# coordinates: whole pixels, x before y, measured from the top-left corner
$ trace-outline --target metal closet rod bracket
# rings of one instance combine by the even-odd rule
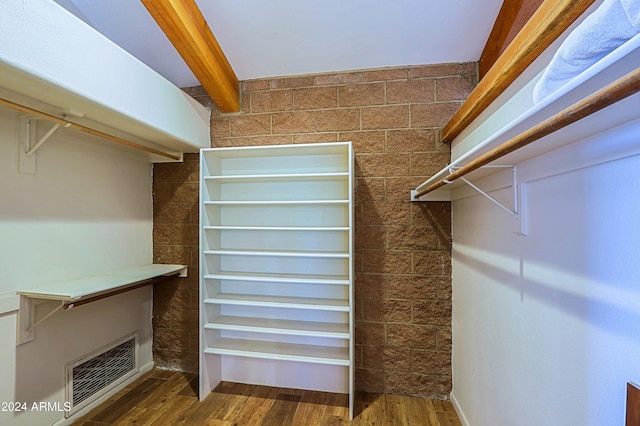
[[[517,167],[514,165],[487,165],[480,168],[512,168],[512,176],[513,202],[511,208],[474,184],[464,177],[458,177],[460,179],[476,191],[504,210],[516,216],[519,214],[518,195]],[[449,170],[451,174],[463,166],[452,166]],[[448,184],[453,183],[450,181],[444,180],[442,181]]]
[[[528,231],[523,215],[524,210],[523,206],[526,200],[525,194],[526,192],[526,185],[518,180],[517,165],[485,165],[480,168],[510,168],[512,171],[512,202],[510,206],[497,199],[467,179],[463,176],[457,178],[464,182],[470,187],[493,203],[513,216],[515,223],[514,232],[523,235],[527,235]],[[451,174],[463,166],[452,166],[449,170]],[[444,183],[448,184],[452,183],[452,181],[443,180]]]
[[[36,153],[39,148],[63,125],[56,123],[49,130],[46,134],[42,137],[32,146],[27,142],[25,145],[26,150],[25,155],[29,157]],[[27,117],[26,141],[31,141],[30,133],[35,131],[35,124],[39,118],[36,117]],[[68,122],[63,126],[66,128],[70,127],[72,123]]]

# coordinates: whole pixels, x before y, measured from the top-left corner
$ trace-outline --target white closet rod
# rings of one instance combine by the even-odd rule
[[[181,157],[158,150],[118,137],[78,124],[71,122],[47,113],[42,112],[37,110],[0,97],[0,105],[4,106],[17,111],[33,116],[47,120],[55,124],[75,129],[91,135],[95,136],[123,145],[167,158],[172,160],[179,161]]]
[[[571,124],[640,91],[640,67],[604,87],[522,133],[447,175],[423,189],[416,188],[414,198],[418,198],[439,188],[473,171]]]

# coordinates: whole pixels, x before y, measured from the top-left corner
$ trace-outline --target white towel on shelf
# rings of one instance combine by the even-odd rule
[[[573,30],[561,45],[532,91],[534,103],[538,103],[631,38],[640,33],[640,0],[605,0],[598,8]],[[638,61],[640,66],[640,57]]]

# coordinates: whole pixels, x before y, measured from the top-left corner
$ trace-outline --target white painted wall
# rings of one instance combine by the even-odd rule
[[[510,216],[486,199],[465,189],[455,190],[453,206],[453,399],[466,423],[473,426],[596,426],[624,424],[626,381],[640,382],[640,289],[638,282],[640,266],[640,120],[521,163],[518,172],[527,189],[527,216],[529,235],[516,235]],[[476,182],[507,202],[510,191],[508,174],[491,176]]]
[[[16,347],[16,310],[15,291],[53,281],[78,278],[116,268],[147,264],[152,262],[152,222],[151,165],[143,154],[68,130],[58,131],[37,153],[37,175],[18,174],[18,114],[0,109],[0,342],[0,402],[65,402],[64,369],[65,364],[135,331],[140,335],[140,365],[152,364],[151,345],[152,289],[148,287],[58,313],[37,327],[35,341]],[[0,411],[0,424],[13,425],[53,424],[65,416],[59,412],[30,412],[18,414]],[[53,306],[49,303],[37,306],[37,316],[46,313]],[[40,134],[48,129],[48,123],[41,123]]]

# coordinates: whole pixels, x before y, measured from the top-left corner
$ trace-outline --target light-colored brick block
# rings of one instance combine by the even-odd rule
[[[339,132],[339,141],[352,141],[354,152],[359,153],[383,153],[385,150],[386,135],[384,130],[375,130],[371,131],[343,132]]]
[[[352,108],[347,109],[334,109],[318,110],[314,111],[317,131],[343,131],[360,130],[360,109]]]
[[[257,114],[255,115],[247,115],[231,116],[229,117],[231,130],[231,136],[244,136],[263,135],[271,133],[271,123],[269,114]]]
[[[363,71],[361,74],[361,80],[365,82],[385,81],[392,80],[406,80],[408,77],[409,68],[389,68],[387,69],[380,69],[368,71]]]
[[[313,113],[314,112],[305,111],[301,112],[293,112],[273,114],[273,134],[279,134],[303,133],[314,132],[315,130],[315,121]]]
[[[362,108],[362,129],[391,129],[408,128],[410,124],[409,115],[409,105],[400,105],[396,106],[366,107]]]
[[[335,108],[338,104],[338,91],[336,87],[311,87],[307,88],[300,88],[295,90],[295,109],[298,110],[312,109]]]
[[[435,101],[435,85],[433,79],[418,79],[420,80],[392,81],[386,83],[386,100],[387,104],[429,103]]]
[[[386,152],[426,152],[435,151],[436,131],[435,129],[409,129],[407,130],[389,130],[387,134]]]
[[[359,163],[359,168],[360,176],[369,177],[409,176],[410,172],[410,154],[406,153],[399,154],[368,154],[358,155],[357,159]]]
[[[438,79],[435,81],[436,87],[436,101],[464,101],[476,86],[466,78],[458,76],[457,77],[453,77]]]
[[[315,77],[315,86],[330,85],[334,85],[356,83],[361,81],[361,73],[357,72],[351,73],[343,73],[333,74],[319,75]]]
[[[288,111],[293,109],[293,91],[290,89],[286,89],[280,90],[259,91],[251,93],[251,112],[254,113],[275,112],[280,111]]]
[[[460,107],[461,102],[440,102],[442,103],[422,104],[415,104],[411,105],[411,128],[429,128],[444,127]]]
[[[358,106],[362,106],[381,105],[385,103],[385,87],[384,83],[371,83],[367,84],[353,84],[345,86],[340,86],[338,95],[339,99],[339,106],[345,107]]]

